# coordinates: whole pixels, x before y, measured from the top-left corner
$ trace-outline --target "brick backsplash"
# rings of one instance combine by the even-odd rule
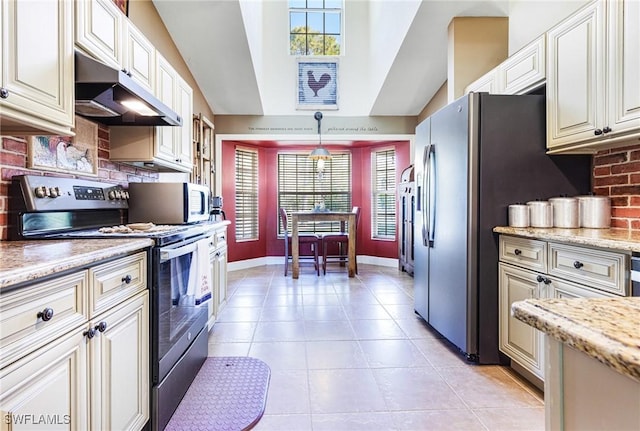
[[[640,230],[640,145],[625,147],[602,151],[594,155],[593,184],[593,190],[597,195],[610,196],[612,205],[612,227],[623,228],[633,230]]]
[[[24,174],[51,176],[57,176],[74,177],[125,185],[130,182],[157,181],[159,176],[157,172],[122,163],[109,161],[109,127],[99,125],[98,134],[98,176],[75,176],[66,174],[27,168],[27,137],[19,137],[2,136],[0,150],[0,240],[6,240],[7,236],[8,212],[8,191],[12,176]]]

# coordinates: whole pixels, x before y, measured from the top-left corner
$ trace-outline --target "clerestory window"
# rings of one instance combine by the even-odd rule
[[[342,12],[343,4],[342,0],[289,0],[289,14],[290,54],[302,56],[325,56],[340,55],[342,51]]]

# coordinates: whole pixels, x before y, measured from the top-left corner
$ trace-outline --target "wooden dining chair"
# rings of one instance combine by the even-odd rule
[[[347,233],[343,222],[341,225],[341,232],[337,233],[327,233],[322,236],[322,258],[323,274],[326,274],[326,266],[328,262],[339,262],[341,266],[345,266],[348,261],[349,234]],[[356,214],[356,219],[355,223],[356,227],[356,234],[359,223],[360,215],[360,208],[356,206],[351,211]],[[337,254],[329,254],[329,248],[335,249],[337,246],[338,252]],[[358,273],[357,266],[357,258],[354,263],[356,275]]]
[[[313,259],[316,271],[318,276],[320,275],[320,267],[319,258],[320,248],[322,244],[322,240],[319,235],[312,233],[299,233],[298,238],[300,247],[299,248],[300,251],[299,256],[300,261],[305,260]],[[292,236],[290,232],[288,232],[288,216],[286,210],[282,206],[279,210],[280,214],[280,218],[283,224],[284,242],[284,275],[287,276],[288,272],[288,267],[289,261],[292,261],[291,248]],[[302,245],[309,245],[312,253],[312,255],[302,255]]]

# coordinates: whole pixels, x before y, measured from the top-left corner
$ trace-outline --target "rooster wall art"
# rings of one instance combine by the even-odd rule
[[[337,109],[337,62],[325,60],[321,61],[299,60],[298,65],[298,99],[297,108],[304,109]]]

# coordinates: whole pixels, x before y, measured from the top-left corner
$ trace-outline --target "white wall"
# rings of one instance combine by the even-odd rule
[[[591,2],[591,0],[510,0],[509,5],[509,55],[511,55],[530,42],[554,26],[580,8],[584,5]]]

